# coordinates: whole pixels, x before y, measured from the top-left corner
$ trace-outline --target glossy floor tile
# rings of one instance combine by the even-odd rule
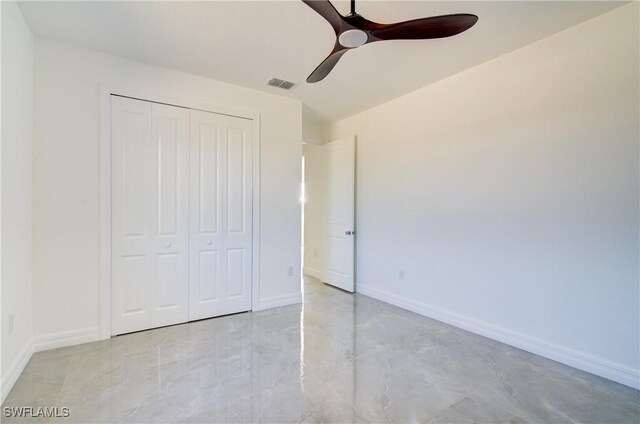
[[[253,313],[240,314],[116,337],[110,340],[37,353],[32,358],[2,407],[69,407],[70,417],[26,420],[3,418],[2,422],[119,422],[157,423],[258,422],[273,423],[312,422],[537,423],[545,422],[640,423],[640,392],[357,294],[352,296],[307,277],[303,304]]]

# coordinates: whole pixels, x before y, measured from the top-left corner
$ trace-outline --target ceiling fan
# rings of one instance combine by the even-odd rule
[[[351,12],[343,17],[328,0],[301,0],[330,23],[336,34],[336,41],[333,49],[329,55],[309,76],[306,81],[312,83],[321,81],[330,73],[344,53],[351,49],[370,43],[379,41],[404,39],[411,40],[441,38],[456,35],[472,27],[477,22],[478,16],[471,14],[454,14],[430,17],[389,24],[382,24],[370,21],[355,12],[355,0],[351,0]]]

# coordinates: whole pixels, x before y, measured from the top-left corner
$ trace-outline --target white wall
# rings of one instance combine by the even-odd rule
[[[261,214],[260,299],[262,307],[300,302],[299,266],[300,262],[300,215],[299,196],[301,141],[301,105],[299,101],[243,88],[179,72],[138,63],[46,40],[36,39],[34,170],[34,330],[37,342],[46,343],[56,336],[83,339],[94,337],[99,321],[100,181],[99,82],[142,92],[158,92],[167,97],[261,113]],[[294,266],[294,276],[287,276],[289,266]]]
[[[2,86],[1,179],[1,229],[1,291],[2,307],[1,352],[2,398],[3,400],[31,355],[32,324],[31,319],[31,288],[32,204],[31,200],[32,184],[33,97],[34,53],[34,38],[15,2],[2,2],[2,41],[1,45],[2,61]],[[9,315],[13,315],[14,324],[13,331],[9,331]]]
[[[305,158],[305,195],[306,199],[305,206],[304,247],[304,273],[319,278],[323,278],[325,266],[326,246],[326,181],[327,177],[326,170],[326,158],[325,149],[323,145],[303,144],[303,154]]]
[[[357,290],[616,380],[637,387],[640,349],[639,306],[639,74],[638,5],[637,1],[548,38],[332,125],[331,137],[358,134],[357,241]],[[406,280],[399,280],[399,269],[406,269]]]
[[[309,144],[322,144],[327,142],[327,137],[328,127],[327,123],[322,120],[320,116],[311,109],[306,104],[302,104],[302,133],[303,137],[302,141]]]

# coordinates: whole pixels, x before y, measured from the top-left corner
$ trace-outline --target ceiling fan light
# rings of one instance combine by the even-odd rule
[[[367,41],[368,37],[367,33],[361,30],[355,29],[351,29],[353,30],[348,30],[340,34],[338,40],[341,45],[347,48],[355,48],[364,45]]]

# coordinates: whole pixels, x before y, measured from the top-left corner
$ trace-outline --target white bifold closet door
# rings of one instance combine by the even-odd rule
[[[112,184],[112,334],[120,334],[247,310],[251,310],[252,184],[252,140],[250,120],[116,96],[111,96]]]
[[[183,322],[188,319],[188,231],[189,227],[188,204],[189,180],[189,109],[112,96],[112,323],[112,334],[119,334]]]
[[[251,309],[252,231],[252,120],[245,119],[195,110],[191,110],[191,133],[190,264],[189,319],[193,320],[232,313]]]

